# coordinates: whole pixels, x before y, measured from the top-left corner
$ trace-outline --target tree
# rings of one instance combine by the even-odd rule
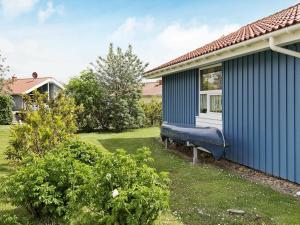
[[[81,72],[79,76],[71,79],[66,87],[66,93],[74,98],[76,105],[80,105],[83,106],[83,110],[77,114],[77,121],[79,128],[84,131],[91,131],[100,127],[104,126],[106,127],[103,120],[105,111],[105,107],[102,90],[98,82],[95,74],[91,71],[86,70]]]
[[[13,105],[13,101],[11,96],[7,95],[0,95],[0,125],[6,125],[11,124],[13,117],[12,109]]]
[[[61,93],[53,100],[49,100],[47,94],[42,94],[38,92],[34,92],[33,96],[24,96],[26,108],[23,113],[25,114],[24,119],[24,123],[12,127],[11,130],[10,145],[6,153],[8,158],[16,161],[23,160],[25,157],[34,155],[40,157],[41,157],[48,151],[52,149],[61,143],[72,138],[77,129],[76,122],[76,117],[75,113],[78,108],[76,107],[73,99],[68,97]]]
[[[111,43],[106,58],[99,57],[93,65],[92,63],[92,71],[96,74],[99,84],[102,89],[104,94],[103,96],[106,101],[107,111],[110,114],[107,119],[110,127],[118,131],[121,131],[126,129],[135,128],[142,126],[144,119],[144,114],[139,102],[141,98],[142,82],[141,84],[142,75],[147,65],[142,62],[133,52],[132,47],[129,45],[128,49],[124,52],[118,47],[115,51]]]
[[[5,65],[5,60],[6,60],[1,54],[0,52],[0,94],[3,93],[4,75],[5,77],[6,72],[10,71],[9,70],[9,67]]]

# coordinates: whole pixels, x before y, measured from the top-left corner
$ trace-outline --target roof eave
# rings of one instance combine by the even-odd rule
[[[64,89],[64,87],[61,83],[57,81],[53,78],[49,78],[44,81],[34,86],[22,93],[23,94],[27,94],[48,83],[53,83],[62,89]]]
[[[160,69],[146,73],[144,77],[149,79],[156,78],[172,74],[178,72],[190,69],[203,67],[222,62],[223,61],[242,56],[269,49],[269,44],[268,40],[271,36],[275,39],[273,43],[280,46],[294,43],[300,40],[300,24],[296,24],[285,28],[259,36],[260,37],[253,38],[221,49],[201,56],[176,64]]]

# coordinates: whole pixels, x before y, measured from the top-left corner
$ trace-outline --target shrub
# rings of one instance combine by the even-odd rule
[[[67,219],[66,214],[70,207],[69,203],[72,198],[74,202],[80,195],[80,186],[88,182],[91,177],[92,167],[95,163],[94,158],[99,160],[100,154],[96,148],[92,146],[79,141],[69,142],[62,145],[52,152],[47,153],[43,158],[36,158],[24,166],[19,168],[17,172],[3,180],[3,183],[0,191],[2,196],[13,205],[23,207],[35,218],[41,221],[59,221],[63,219]]]
[[[18,221],[18,217],[15,215],[10,215],[6,214],[8,215],[0,215],[0,224],[7,225],[23,225]]]
[[[145,114],[145,125],[149,126],[160,125],[162,122],[162,101],[158,99],[152,98],[150,102],[142,102],[141,104]]]
[[[149,225],[153,223],[161,212],[168,208],[168,203],[169,193],[168,186],[169,180],[166,173],[157,173],[156,170],[145,164],[151,160],[148,148],[138,149],[138,154],[134,156],[127,155],[124,150],[119,150],[115,153],[108,155],[98,162],[93,172],[93,174],[87,185],[82,186],[82,192],[84,195],[74,203],[77,207],[73,216],[78,224],[103,224],[112,225],[116,224],[123,225]]]
[[[75,105],[73,99],[60,94],[53,100],[48,100],[47,94],[41,94],[36,91],[32,97],[27,96],[25,100],[26,106],[24,123],[12,127],[11,130],[10,145],[6,153],[7,157],[13,160],[20,161],[25,157],[34,155],[41,157],[48,151],[54,148],[63,142],[72,138],[77,129],[76,124],[76,118],[75,113],[78,109]]]
[[[95,165],[97,161],[103,157],[103,155],[95,145],[93,145],[77,140],[70,140],[65,142],[55,149],[53,151],[54,154],[62,158],[70,157],[71,158],[79,161],[85,164],[93,166]]]
[[[13,101],[11,97],[12,96],[6,95],[0,95],[0,125],[6,125],[11,124],[13,118],[12,109],[13,105]]]

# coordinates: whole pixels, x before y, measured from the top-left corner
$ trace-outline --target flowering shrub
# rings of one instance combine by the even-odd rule
[[[87,182],[91,178],[92,166],[100,156],[96,147],[77,141],[71,141],[62,145],[53,151],[48,153],[42,158],[36,158],[24,165],[14,174],[3,179],[3,183],[0,187],[0,192],[5,199],[15,206],[22,206],[35,218],[41,221],[55,221],[63,219],[70,206],[69,203],[71,199],[76,199],[80,192],[79,187]]]
[[[131,156],[126,154],[124,150],[118,150],[115,154],[108,155],[98,162],[92,176],[87,185],[82,186],[84,195],[74,203],[79,207],[74,211],[75,223],[80,224],[103,224],[112,225],[116,224],[123,225],[150,225],[156,220],[160,212],[168,208],[169,191],[168,188],[169,180],[166,173],[157,173],[154,169],[145,164],[153,159],[150,158],[150,151],[146,148],[138,150],[137,155]],[[80,216],[78,216],[78,211],[80,211]]]

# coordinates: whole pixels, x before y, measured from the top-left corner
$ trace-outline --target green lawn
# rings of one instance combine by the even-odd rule
[[[168,171],[172,180],[170,204],[172,212],[185,224],[199,225],[200,224],[300,224],[300,202],[292,197],[273,191],[271,188],[253,183],[214,166],[209,164],[201,164],[194,166],[189,162],[172,152],[164,150],[158,138],[159,134],[159,128],[149,128],[121,133],[98,133],[80,134],[80,139],[96,145],[102,150],[111,151],[122,148],[131,153],[134,153],[136,149],[143,146],[147,146],[151,149],[155,161],[152,165],[160,171]],[[8,127],[0,127],[0,157],[7,144]],[[242,209],[246,211],[245,216],[231,216],[225,211],[230,208]],[[11,172],[10,168],[3,159],[0,159],[0,173],[3,175]],[[161,216],[160,223],[165,224],[176,224],[173,217],[168,214]],[[0,204],[1,210],[8,211],[13,209],[9,206]]]

